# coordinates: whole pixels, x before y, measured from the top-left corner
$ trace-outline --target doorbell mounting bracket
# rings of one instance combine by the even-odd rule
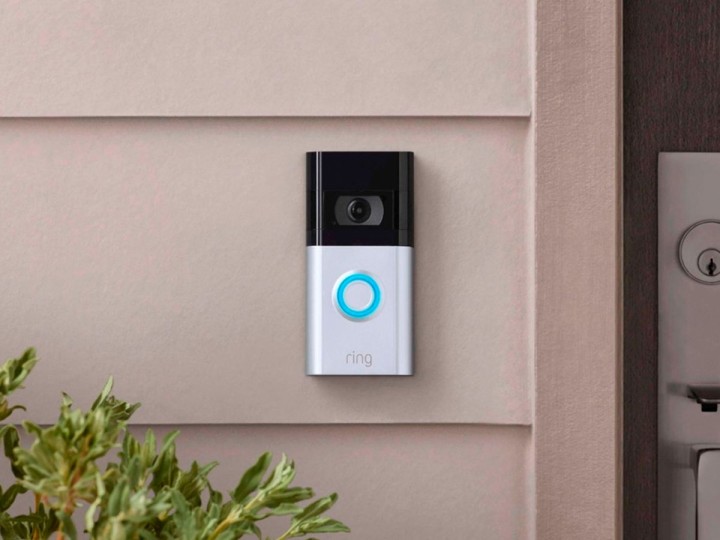
[[[412,342],[413,211],[413,152],[308,152],[307,157],[307,341],[306,374],[311,375],[413,375]]]

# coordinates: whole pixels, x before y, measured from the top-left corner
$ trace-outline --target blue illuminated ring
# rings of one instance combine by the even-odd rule
[[[340,279],[336,289],[335,296],[335,301],[337,306],[343,315],[352,320],[365,320],[373,316],[380,306],[382,301],[382,295],[380,287],[375,279],[366,273],[357,272],[353,272]],[[356,310],[347,305],[344,297],[345,291],[349,285],[356,282],[362,282],[368,285],[372,291],[372,300],[368,306],[361,310]]]

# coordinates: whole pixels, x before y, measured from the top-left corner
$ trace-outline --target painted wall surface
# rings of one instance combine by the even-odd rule
[[[530,428],[472,425],[407,425],[261,426],[257,425],[213,426],[186,426],[179,427],[178,458],[186,468],[195,458],[205,463],[217,458],[221,464],[210,474],[213,487],[224,492],[234,489],[241,473],[264,451],[271,450],[276,459],[285,451],[297,464],[297,485],[311,485],[319,496],[340,490],[340,497],[330,513],[352,527],[352,534],[320,535],[321,540],[384,539],[404,539],[431,540],[449,538],[515,540],[529,537],[527,516],[530,497],[526,475],[531,465]],[[275,527],[262,525],[263,532],[276,538],[287,521],[280,519]],[[0,485],[11,481],[10,472],[0,469]],[[138,437],[144,437],[146,426],[135,426],[133,432]],[[153,429],[162,437],[172,428],[163,426]],[[18,505],[24,508],[34,503],[27,495]]]
[[[130,4],[87,0],[33,0],[2,2],[0,12],[0,116],[340,116],[475,115],[526,116],[530,110],[528,6],[526,0],[300,0],[143,1]]]
[[[223,462],[214,479],[226,490],[261,450],[285,451],[299,463],[300,481],[341,495],[336,514],[353,526],[354,538],[608,540],[616,526],[617,242],[616,53],[617,5],[569,0],[282,1],[205,3],[188,0],[105,5],[79,0],[54,2],[10,2],[0,5],[0,319],[0,354],[7,357],[36,344],[43,359],[20,400],[30,405],[29,416],[50,422],[64,389],[86,406],[109,374],[115,374],[119,396],[145,403],[136,419],[163,432],[183,423],[180,459]],[[304,152],[312,149],[412,149],[416,155],[417,267],[417,376],[400,379],[312,379],[304,376]]]
[[[138,419],[145,423],[231,423],[466,422],[530,424],[529,380],[532,267],[527,255],[531,242],[531,190],[525,168],[529,122],[521,119],[62,119],[0,120],[0,213],[3,217],[0,296],[19,310],[7,310],[0,321],[0,343],[15,350],[33,342],[43,354],[30,403],[43,422],[54,419],[59,387],[87,401],[112,373],[125,396],[146,404]],[[413,378],[313,378],[305,376],[305,150],[411,148],[416,154],[416,372]],[[167,399],[170,392],[183,399]]]
[[[178,457],[188,463],[196,455],[215,455],[222,463],[214,476],[217,486],[227,491],[235,487],[237,479],[232,476],[262,451],[270,449],[277,455],[285,451],[298,462],[298,485],[311,484],[320,494],[340,490],[341,496],[332,514],[350,524],[354,534],[325,536],[326,539],[416,539],[431,540],[447,538],[515,540],[528,537],[528,473],[533,455],[529,452],[530,428],[502,426],[465,425],[377,426],[214,426],[180,427],[189,437],[181,436],[178,445],[185,445]]]

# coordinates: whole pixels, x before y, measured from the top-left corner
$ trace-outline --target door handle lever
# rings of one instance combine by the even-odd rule
[[[690,385],[688,388],[688,397],[696,401],[696,403],[700,404],[702,412],[718,412],[718,404],[720,404],[720,385]]]

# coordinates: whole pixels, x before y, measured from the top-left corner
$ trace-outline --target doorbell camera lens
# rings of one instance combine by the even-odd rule
[[[385,212],[384,204],[380,195],[351,194],[349,195],[340,195],[330,198],[330,204],[334,204],[334,218],[337,225],[342,226],[362,227],[364,229],[371,226],[377,227],[382,225]]]
[[[370,203],[365,199],[357,198],[350,201],[347,208],[348,217],[355,223],[364,223],[370,218],[371,212],[371,208]]]

